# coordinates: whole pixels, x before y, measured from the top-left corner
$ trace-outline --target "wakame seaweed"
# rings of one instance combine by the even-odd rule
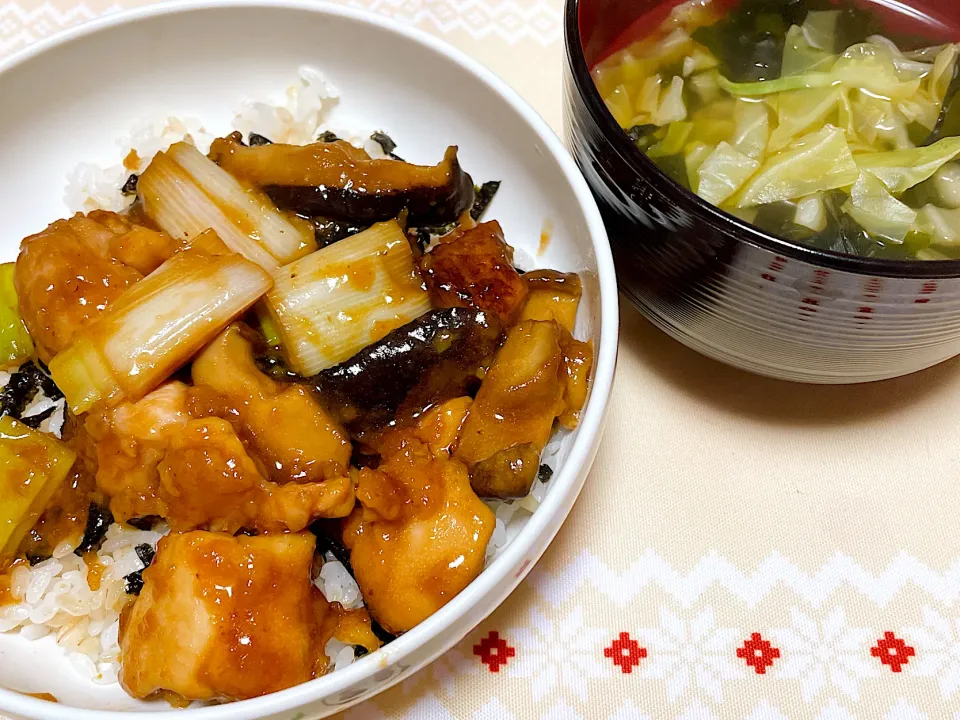
[[[927,146],[947,137],[960,135],[960,62],[954,63],[953,75],[934,129],[922,144]]]
[[[142,575],[144,569],[150,566],[155,556],[155,550],[148,544],[144,543],[136,546],[135,551],[140,560],[144,564],[144,568],[124,576],[125,584],[125,593],[133,595],[139,595],[142,590],[144,583]]]
[[[699,28],[692,34],[693,39],[708,48],[720,63],[720,73],[733,82],[753,82],[776,79],[781,76],[783,55],[787,32],[791,25],[802,25],[809,11],[839,10],[835,35],[835,47],[827,49],[838,54],[850,46],[863,41],[871,35],[880,33],[884,28],[875,13],[860,8],[849,2],[834,3],[829,0],[743,0],[734,10],[712,25]]]
[[[80,543],[73,553],[81,557],[84,553],[97,550],[100,546],[110,525],[115,521],[110,509],[96,503],[90,503],[85,531]]]
[[[659,129],[656,125],[647,124],[645,125],[636,125],[627,130],[627,134],[637,147],[642,150],[647,150],[655,143],[656,139],[653,134]]]

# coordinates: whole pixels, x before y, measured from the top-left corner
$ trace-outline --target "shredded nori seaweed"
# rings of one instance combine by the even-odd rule
[[[368,454],[363,452],[357,448],[356,443],[354,445],[350,461],[351,466],[358,468],[364,468],[377,469],[381,461],[381,455],[378,453]]]
[[[137,529],[147,531],[151,530],[157,522],[161,520],[160,516],[152,515],[128,519],[126,523]]]
[[[334,219],[321,216],[317,216],[310,219],[314,229],[314,233],[317,244],[321,248],[367,229],[369,225]]]
[[[474,201],[469,212],[471,217],[475,222],[480,220],[500,187],[502,181],[489,181],[474,187]],[[408,234],[417,244],[422,252],[426,251],[434,237],[440,237],[449,233],[458,227],[459,222],[452,222],[441,225],[424,226],[409,230]]]
[[[336,134],[328,130],[326,130],[319,134],[317,138],[317,142],[335,142],[341,139],[336,135]]]
[[[108,507],[91,502],[89,508],[86,526],[82,540],[73,553],[81,557],[84,553],[97,550],[100,546],[109,527],[114,521],[114,517]]]
[[[144,543],[136,546],[135,551],[145,567],[142,569],[124,576],[125,584],[125,593],[133,595],[139,595],[143,587],[144,583],[142,575],[144,569],[151,564],[155,556],[155,550],[148,544]]]
[[[470,212],[471,218],[475,221],[479,221],[496,194],[501,184],[501,181],[489,181],[475,187],[475,196],[474,203]]]
[[[121,193],[126,196],[133,196],[137,194],[138,190],[138,184],[139,176],[134,173],[128,177],[121,189]]]
[[[551,480],[554,471],[551,467],[545,464],[541,464],[539,468],[537,478],[538,476],[539,481],[545,484]]]
[[[18,420],[22,419],[23,412],[41,389],[50,400],[57,400],[63,397],[62,393],[53,381],[45,372],[45,368],[43,369],[32,361],[27,361],[10,377],[9,383],[0,391],[0,415],[9,415]]]
[[[329,551],[337,560],[342,563],[350,575],[355,576],[350,561],[350,553],[340,539],[341,535],[340,523],[335,520],[320,520],[316,521],[310,525],[309,529],[317,538],[316,552],[322,557]]]
[[[257,366],[260,371],[274,379],[290,381],[303,379],[301,377],[289,369],[283,356],[274,351],[261,354],[256,356],[255,361]]]
[[[383,645],[385,645],[396,639],[398,636],[392,634],[384,629],[376,620],[371,617],[371,628],[375,636],[380,640]]]
[[[54,406],[46,409],[37,414],[25,417],[21,417],[20,422],[33,429],[38,429],[42,423],[44,421],[53,415],[57,408]]]
[[[377,143],[386,155],[392,159],[403,162],[403,159],[393,153],[397,146],[396,142],[388,135],[381,131],[377,131],[371,134],[370,139]]]
[[[267,145],[273,144],[273,142],[269,139],[264,136],[250,131],[249,136],[248,144],[252,147]]]
[[[354,571],[350,562],[349,552],[340,539],[341,533],[340,521],[320,519],[310,525],[309,529],[317,538],[316,552],[323,558],[327,552],[331,553],[344,567],[351,576],[355,579]],[[376,620],[371,617],[371,628],[374,634],[384,645],[394,640],[397,636],[393,635],[384,629]],[[361,650],[358,645],[355,651],[355,656],[360,657],[368,653],[365,649]]]

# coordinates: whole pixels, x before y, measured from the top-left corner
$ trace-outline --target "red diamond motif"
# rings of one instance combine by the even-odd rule
[[[743,646],[736,650],[737,657],[744,659],[747,665],[753,667],[757,674],[765,674],[767,668],[773,665],[775,659],[780,658],[780,650],[772,646],[770,642],[763,639],[760,633],[752,633],[750,638],[744,642]]]
[[[473,653],[478,656],[483,664],[487,665],[490,672],[497,673],[501,667],[506,665],[509,658],[515,657],[516,649],[508,645],[506,641],[502,639],[497,631],[492,631],[478,644],[473,646]]]
[[[639,665],[641,659],[646,658],[648,654],[646,648],[642,647],[625,632],[621,632],[616,640],[608,647],[604,649],[604,656],[612,659],[613,663],[620,668],[623,675],[632,673],[633,668]]]
[[[880,659],[881,663],[890,666],[892,672],[898,673],[902,672],[902,666],[909,663],[909,658],[916,654],[915,649],[907,645],[905,641],[896,637],[893,632],[885,631],[883,638],[878,639],[877,644],[870,649],[871,655]]]

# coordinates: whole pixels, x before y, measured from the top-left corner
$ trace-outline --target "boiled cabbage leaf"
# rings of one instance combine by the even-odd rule
[[[713,153],[715,147],[703,142],[690,142],[685,149],[684,161],[688,179],[691,185],[691,189],[695,192],[697,191],[699,178],[697,173],[704,161]]]
[[[901,244],[917,219],[917,212],[894,197],[875,176],[863,172],[850,190],[850,197],[842,207],[843,211],[852,217],[862,228],[873,235]]]
[[[856,161],[860,169],[878,178],[889,191],[897,195],[926,180],[932,176],[944,165],[960,155],[960,137],[947,137],[927,147],[905,149],[857,156]]]
[[[778,151],[786,147],[797,137],[807,132],[822,126],[838,106],[843,91],[839,88],[822,88],[796,91],[782,94],[778,99],[778,125],[770,137],[769,150]]]
[[[823,198],[822,193],[817,193],[801,199],[797,203],[794,218],[794,224],[801,226],[818,233],[826,229],[828,222],[827,210]]]
[[[860,174],[846,140],[843,130],[831,125],[826,125],[820,130],[803,137],[788,148],[768,159],[758,172],[741,191],[737,203],[740,208],[801,198],[819,192],[850,186],[856,181]]]
[[[931,245],[946,247],[960,247],[960,209],[944,209],[928,203],[918,213],[915,226],[916,231],[929,236]]]
[[[877,96],[892,99],[910,97],[920,89],[921,78],[903,81],[900,77],[890,54],[884,47],[863,43],[851,47],[838,58],[829,70],[812,70],[772,80],[748,83],[735,83],[721,75],[718,80],[721,88],[733,95],[741,97],[760,96],[796,90],[842,86],[863,89]]]
[[[717,147],[702,163],[697,171],[697,195],[715,205],[719,205],[735,194],[760,166],[758,161],[740,152],[728,143],[722,141]]]
[[[782,76],[795,75],[807,71],[829,69],[837,58],[833,53],[816,48],[809,43],[803,30],[799,26],[793,25],[786,34],[782,64]]]
[[[678,121],[670,124],[667,128],[666,134],[662,140],[648,150],[648,155],[653,158],[670,156],[682,153],[693,128],[693,124],[689,122]]]
[[[806,42],[814,48],[829,52],[835,51],[837,45],[838,29],[838,23],[842,11],[836,10],[827,11],[812,11],[808,12],[801,28]]]
[[[762,103],[738,100],[734,114],[736,125],[732,143],[738,151],[752,158],[758,158],[765,153],[770,137],[770,123],[768,107]]]
[[[886,147],[882,145],[872,148],[873,152],[891,147],[901,149],[914,147],[909,138],[907,120],[891,101],[870,96],[864,93],[853,93],[855,97],[851,104],[854,132],[857,139],[870,146],[875,146],[879,143],[886,143]]]
[[[685,120],[687,116],[687,111],[683,96],[684,79],[679,76],[674,76],[669,86],[661,93],[658,105],[651,118],[653,124],[663,126],[673,122]]]

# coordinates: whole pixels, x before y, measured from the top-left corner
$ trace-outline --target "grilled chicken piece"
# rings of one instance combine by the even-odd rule
[[[172,381],[161,386],[136,403],[125,401],[111,408],[103,408],[90,412],[83,423],[82,444],[89,467],[96,468],[96,485],[110,500],[110,509],[117,520],[122,522],[132,518],[164,514],[167,509],[157,495],[160,485],[158,467],[174,437],[185,428],[190,419],[187,409],[188,387],[180,382]]]
[[[347,433],[317,402],[309,390],[297,385],[279,383],[261,372],[255,365],[252,344],[244,337],[245,327],[235,323],[228,328],[196,358],[192,366],[193,381],[197,386],[210,388],[223,400],[219,403],[213,398],[210,410],[232,423],[240,436],[256,456],[260,458],[269,477],[277,483],[322,481],[325,477],[342,475],[349,464],[351,447]]]
[[[351,564],[371,615],[388,631],[395,634],[409,630],[431,615],[456,595],[483,570],[486,549],[495,525],[495,516],[472,490],[466,467],[458,462],[444,458],[448,424],[442,419],[433,418],[435,431],[423,430],[438,440],[436,456],[414,433],[400,430],[378,447],[382,457],[379,469],[361,469],[357,494],[361,506],[346,521],[343,541],[350,551]]]
[[[577,273],[562,273],[551,270],[535,270],[524,274],[523,279],[529,291],[520,315],[520,320],[536,320],[545,321],[554,320],[569,333],[573,332],[582,292],[582,283]]]
[[[159,691],[173,692],[189,700],[236,700],[263,695],[302,683],[316,676],[326,663],[319,637],[327,605],[310,581],[316,540],[310,533],[248,537],[198,531],[182,534],[171,534],[161,539],[154,561],[143,573],[144,586],[138,598],[121,619],[121,684],[132,697],[145,698]]]
[[[163,506],[162,511],[150,513],[165,517],[173,529],[182,530],[200,527],[231,532],[244,528],[269,531],[302,530],[313,520],[322,517],[344,517],[354,508],[353,482],[343,475],[331,477],[321,482],[289,483],[281,486],[265,480],[254,461],[249,457],[231,425],[224,420],[212,417],[192,420],[173,437],[163,461],[158,467],[160,482],[157,498]]]
[[[190,397],[194,390],[178,382],[168,383],[136,403],[124,402],[89,416],[84,427],[92,445],[99,489],[110,498],[110,508],[118,521],[147,516],[161,516],[176,530],[187,530],[199,527],[233,532],[241,528],[277,531],[299,531],[317,517],[344,517],[354,508],[354,483],[342,473],[329,475],[318,482],[296,482],[280,486],[267,480],[228,422],[218,417],[192,417]]]
[[[67,220],[58,220],[43,231],[22,241],[15,272],[15,282],[21,314],[43,360],[48,361],[56,354],[70,346],[75,334],[97,316],[129,286],[160,265],[175,250],[175,241],[165,234],[134,225],[115,213],[97,211],[86,216],[78,214]]]
[[[555,322],[525,321],[511,328],[472,405],[454,456],[469,466],[474,489],[483,497],[524,497],[528,492],[538,470],[540,454],[549,438],[555,418],[564,411],[563,395],[565,376],[564,356],[561,346],[562,330]]]
[[[421,257],[420,268],[434,304],[439,307],[475,307],[497,314],[503,325],[509,325],[516,317],[527,298],[528,287],[513,265],[513,250],[504,240],[502,229],[497,221],[481,223],[474,228],[453,232],[432,250]]]

